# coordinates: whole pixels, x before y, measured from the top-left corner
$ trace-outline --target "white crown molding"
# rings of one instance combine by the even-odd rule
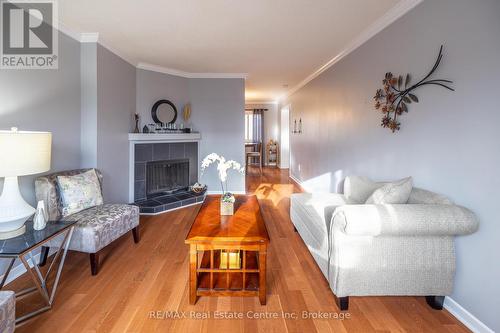
[[[113,48],[109,47],[109,45],[105,42],[101,40],[100,42],[99,40],[99,44],[120,58],[134,67],[137,67],[137,61],[127,56]]]
[[[264,104],[271,105],[277,105],[278,103],[278,101],[272,100],[245,100],[245,104],[248,105]]]
[[[365,29],[338,54],[303,80],[298,84],[279,97],[278,100],[282,100],[290,96],[308,83],[352,52],[399,18],[408,12],[424,0],[401,0],[398,4],[393,7],[367,28]]]
[[[58,22],[57,30],[67,35],[77,41],[81,43],[90,43],[94,42],[94,43],[98,42],[99,35],[100,34],[96,32],[82,33],[78,32],[68,27],[64,24],[62,22]]]
[[[80,36],[80,42],[83,43],[97,43],[99,39],[99,33],[95,32],[91,32],[93,33],[81,33]]]
[[[239,78],[246,79],[248,75],[247,73],[193,73],[169,68],[136,61],[111,47],[105,42],[103,40],[99,40],[99,33],[95,32],[85,33],[79,33],[69,28],[59,21],[57,29],[70,37],[81,43],[98,43],[105,48],[133,66],[139,69],[147,70],[177,76],[188,78]]]
[[[248,75],[245,73],[193,73],[165,67],[155,65],[142,62],[139,62],[136,67],[139,69],[177,76],[188,78],[239,78],[246,79]]]
[[[160,73],[178,76],[188,78],[190,73],[182,71],[165,67],[163,67],[146,63],[142,62],[139,62],[136,67],[138,69],[146,70]]]
[[[75,40],[79,42],[80,42],[81,38],[81,33],[75,31],[71,29],[62,23],[58,21],[58,25],[57,29],[58,31],[63,33]]]

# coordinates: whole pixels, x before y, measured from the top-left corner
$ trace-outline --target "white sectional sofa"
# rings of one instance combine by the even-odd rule
[[[332,290],[336,296],[341,310],[347,310],[349,296],[398,295],[418,295],[425,296],[430,306],[441,310],[444,297],[452,293],[455,268],[454,236],[474,233],[478,227],[478,222],[474,214],[466,208],[455,205],[447,198],[432,192],[405,185],[408,193],[398,200],[404,200],[403,204],[380,203],[364,204],[375,191],[390,183],[376,183],[362,177],[346,177],[344,184],[344,194],[326,193],[300,193],[291,195],[291,221],[303,240],[329,283]],[[382,193],[392,195],[394,186]]]

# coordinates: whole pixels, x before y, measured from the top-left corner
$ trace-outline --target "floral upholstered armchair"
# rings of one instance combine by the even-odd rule
[[[71,241],[69,246],[69,250],[84,252],[90,254],[91,274],[96,275],[99,269],[99,251],[126,233],[132,231],[134,240],[137,244],[140,240],[139,229],[139,209],[137,206],[125,204],[102,204],[102,203],[77,212],[64,217],[65,221],[77,221]],[[58,176],[72,176],[82,174],[90,170],[95,170],[99,184],[98,189],[102,197],[102,175],[97,169],[81,169],[75,170],[60,172],[38,177],[35,182],[35,191],[37,200],[44,200],[49,216],[49,220],[59,220],[63,218],[63,205],[61,191],[58,182]],[[42,247],[42,252],[40,262],[41,267],[45,264],[48,254],[50,246],[58,247],[61,241],[57,238],[47,243],[49,247]]]
[[[12,291],[0,291],[0,332],[5,333],[10,333],[14,332],[15,328],[15,293]]]

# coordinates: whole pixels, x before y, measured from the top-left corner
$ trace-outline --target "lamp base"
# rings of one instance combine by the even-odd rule
[[[16,230],[5,232],[0,232],[0,240],[3,240],[13,238],[21,235],[24,234],[26,230],[26,226],[24,224],[23,226]]]
[[[0,232],[5,233],[16,231],[23,226],[26,221],[35,213],[35,208],[29,205],[23,198],[19,190],[18,181],[18,177],[5,177],[2,194],[0,196]]]

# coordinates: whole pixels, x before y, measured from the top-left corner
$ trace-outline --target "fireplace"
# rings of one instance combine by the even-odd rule
[[[163,160],[155,161],[150,161],[146,163],[146,197],[156,196],[160,194],[169,194],[181,189],[186,189],[189,185],[189,159],[184,159]]]
[[[153,215],[190,205],[202,203],[206,193],[193,193],[189,187],[198,181],[198,142],[157,142],[170,134],[129,134],[130,141],[131,165],[130,172],[131,190],[129,194],[131,202],[138,206],[142,215]],[[176,138],[181,134],[171,134]],[[184,135],[196,135],[190,133]]]

